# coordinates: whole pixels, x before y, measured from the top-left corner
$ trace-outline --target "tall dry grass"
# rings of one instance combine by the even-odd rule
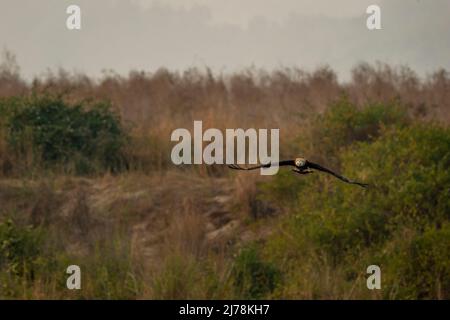
[[[335,72],[326,66],[309,73],[297,68],[283,68],[272,72],[251,68],[231,74],[215,74],[209,70],[190,69],[180,73],[161,68],[155,72],[131,72],[126,77],[109,72],[97,81],[81,74],[74,74],[61,70],[27,82],[20,77],[20,70],[12,55],[6,55],[0,65],[0,98],[41,93],[63,95],[67,101],[96,100],[110,100],[130,132],[131,138],[125,149],[129,171],[120,175],[105,175],[91,179],[51,175],[11,180],[5,179],[19,166],[10,155],[4,132],[0,132],[0,222],[12,215],[19,229],[28,225],[45,232],[47,240],[40,255],[45,267],[60,268],[72,263],[79,263],[87,270],[84,290],[78,294],[64,290],[64,274],[48,274],[37,268],[38,277],[31,281],[23,276],[19,284],[7,278],[8,291],[0,289],[0,297],[39,298],[228,298],[240,297],[234,292],[231,275],[236,268],[233,262],[238,248],[247,242],[259,241],[278,224],[273,216],[292,209],[286,205],[281,211],[258,197],[260,176],[256,172],[239,176],[219,168],[204,166],[189,168],[173,168],[170,159],[170,133],[181,126],[192,130],[193,120],[203,120],[203,128],[281,128],[281,157],[291,157],[305,150],[318,151],[313,140],[304,143],[301,151],[296,139],[311,134],[312,119],[327,110],[332,103],[344,96],[360,108],[369,103],[400,101],[414,118],[450,123],[450,73],[441,69],[424,78],[420,78],[408,67],[390,67],[384,64],[360,64],[353,69],[351,80],[345,83],[339,82]],[[311,264],[321,268],[301,269],[293,265],[290,283],[285,283],[282,291],[271,293],[276,298],[380,298],[366,293],[364,286],[355,285],[364,275],[356,275],[358,281],[350,282],[345,279],[345,270],[331,270],[330,263],[318,252]],[[25,167],[34,160],[30,157],[22,160]],[[259,261],[255,262],[264,270],[271,270]],[[289,256],[282,263],[288,264]]]
[[[170,71],[163,68],[153,72],[131,71],[127,77],[109,72],[96,81],[82,74],[73,74],[63,70],[51,72],[28,83],[21,79],[18,67],[13,56],[7,54],[0,68],[0,97],[37,93],[63,94],[67,101],[78,101],[86,99],[110,100],[113,106],[121,115],[133,138],[127,151],[132,167],[145,171],[165,169],[170,162],[169,156],[171,147],[170,134],[174,129],[182,127],[192,129],[194,120],[202,120],[204,129],[211,127],[222,129],[229,128],[280,128],[281,142],[284,147],[281,152],[289,154],[297,150],[290,150],[291,133],[307,126],[311,117],[326,110],[331,103],[345,96],[353,103],[363,107],[366,103],[399,101],[407,106],[410,113],[416,117],[436,120],[448,123],[450,119],[450,73],[445,70],[439,70],[424,78],[419,78],[413,70],[405,66],[393,67],[382,63],[372,64],[363,63],[353,67],[351,80],[345,83],[339,82],[335,72],[326,66],[309,73],[297,68],[284,68],[271,72],[255,68],[251,68],[231,74],[214,74],[208,69],[204,70],[193,68],[182,72]]]

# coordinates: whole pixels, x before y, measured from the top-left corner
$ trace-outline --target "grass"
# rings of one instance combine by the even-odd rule
[[[247,298],[252,299],[449,299],[449,183],[450,135],[449,130],[450,76],[443,70],[419,80],[412,71],[383,65],[362,64],[353,69],[353,80],[344,84],[337,81],[333,70],[325,68],[308,73],[295,69],[276,70],[272,73],[251,69],[228,75],[215,75],[195,69],[180,73],[161,70],[154,73],[133,72],[127,77],[107,76],[97,81],[75,75],[53,76],[35,79],[31,84],[21,80],[15,68],[0,67],[0,92],[2,112],[0,120],[0,297],[10,299],[213,299]],[[300,178],[282,170],[276,177],[262,177],[256,172],[231,172],[223,166],[174,167],[170,160],[170,133],[177,127],[191,128],[194,120],[202,120],[205,128],[281,128],[281,158],[303,155],[352,177],[371,183],[374,188],[363,190],[319,174]],[[369,291],[366,286],[366,267],[372,264],[380,265],[382,272],[382,290]],[[72,264],[80,265],[82,272],[82,290],[66,290],[66,267]],[[74,132],[65,131],[69,122]],[[45,112],[57,105],[56,112]]]

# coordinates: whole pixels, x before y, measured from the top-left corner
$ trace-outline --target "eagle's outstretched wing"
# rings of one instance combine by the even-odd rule
[[[328,169],[317,164],[309,161],[307,161],[306,166],[309,168],[314,169],[330,174],[339,179],[347,183],[352,184],[358,185],[364,188],[368,187],[368,184],[363,183],[352,180],[349,179]]]
[[[285,160],[278,162],[274,163],[262,164],[254,166],[248,167],[242,167],[236,164],[232,164],[228,165],[229,168],[237,170],[253,170],[261,168],[269,168],[269,167],[278,165],[279,166],[295,166],[295,160]]]

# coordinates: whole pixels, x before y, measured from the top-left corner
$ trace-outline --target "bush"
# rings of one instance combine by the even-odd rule
[[[262,260],[255,245],[245,248],[237,255],[234,261],[234,265],[232,270],[235,292],[236,296],[242,299],[260,299],[273,292],[280,280],[281,275],[278,269],[272,264]]]
[[[61,167],[66,171],[83,174],[90,173],[94,171],[117,170],[123,165],[122,148],[126,140],[126,136],[117,115],[111,111],[110,105],[104,102],[92,104],[85,102],[70,104],[64,101],[61,97],[43,96],[30,96],[32,97],[12,98],[0,101],[0,110],[2,119],[0,123],[6,133],[6,138],[11,151],[20,159],[32,158],[26,166],[36,166],[39,162],[44,168]]]
[[[8,219],[0,224],[0,269],[7,274],[14,276],[24,276],[27,278],[32,278],[39,263],[39,258],[43,241],[43,234],[37,229],[33,229],[30,227],[19,227],[10,219]]]
[[[326,264],[322,269],[341,268],[347,274],[357,274],[363,270],[361,260],[370,264],[381,261],[387,271],[385,286],[392,296],[385,297],[407,298],[448,297],[448,269],[450,261],[448,240],[450,211],[450,129],[431,123],[394,126],[380,129],[378,138],[353,143],[337,156],[342,166],[342,173],[349,177],[369,183],[369,188],[365,189],[346,184],[328,175],[320,173],[304,177],[296,176],[288,173],[279,175],[263,189],[273,198],[278,198],[281,205],[290,209],[290,213],[283,221],[283,235],[273,236],[266,247],[269,254],[287,266],[297,265],[307,270],[312,268],[320,270],[322,263]],[[397,238],[404,230],[409,230],[414,239]],[[342,281],[355,281],[353,276]],[[318,261],[317,256],[324,257]],[[318,278],[328,276],[324,274]]]
[[[302,134],[296,138],[293,144],[297,146],[295,152],[299,152],[299,154],[335,170],[341,170],[342,154],[350,147],[359,142],[373,142],[388,128],[402,128],[407,126],[411,121],[405,108],[396,104],[372,104],[359,108],[344,98],[334,104],[321,115],[317,116],[312,122],[311,126],[302,130]],[[283,205],[290,202],[295,207],[297,196],[306,187],[308,191],[316,185],[308,182],[316,178],[301,179],[297,176],[287,172],[279,171],[276,183],[263,188],[269,189],[266,195],[279,204],[280,199]]]
[[[390,243],[385,246],[378,253],[379,259],[384,267],[384,277],[383,281],[387,298],[418,299],[450,299],[450,224],[446,223],[438,227],[429,227],[423,232],[408,230],[399,230],[398,236]]]
[[[363,205],[367,208],[375,208],[379,213],[383,212],[391,221],[399,223],[411,223],[420,228],[429,223],[439,223],[449,219],[450,207],[450,173],[448,169],[450,165],[450,129],[431,124],[419,124],[400,129],[386,130],[381,137],[372,143],[362,143],[344,155],[343,159],[345,171],[352,176],[356,175],[372,184],[370,191],[371,196],[358,200],[358,206]],[[352,198],[353,202],[358,199]]]
[[[407,124],[409,120],[406,109],[396,104],[372,104],[359,108],[354,104],[344,99],[334,104],[323,114],[318,116],[313,122],[311,131],[309,135],[308,140],[313,148],[312,153],[322,160],[327,160],[328,164],[339,165],[339,161],[338,156],[342,149],[357,141],[372,141],[380,135],[383,127],[395,126],[399,127]],[[299,137],[300,141],[305,137]]]
[[[410,294],[410,298],[420,299],[432,297],[442,299],[450,299],[450,224],[446,224],[442,229],[431,228],[414,239],[411,244],[408,253],[408,259],[405,264],[403,272],[404,283],[404,287],[410,289],[405,293]]]
[[[341,155],[339,159],[343,164],[343,175],[367,182],[371,185],[367,190],[343,183],[328,175],[319,173],[310,177],[291,176],[286,183],[285,176],[276,177],[274,182],[265,189],[274,197],[285,199],[286,194],[284,190],[287,186],[297,191],[295,202],[295,224],[300,228],[311,228],[308,232],[310,238],[315,240],[319,246],[329,247],[331,253],[338,255],[347,249],[362,248],[380,241],[385,241],[398,225],[409,224],[421,229],[430,224],[441,223],[449,219],[450,205],[450,171],[450,130],[436,125],[426,124],[382,131],[380,138],[372,142],[361,142]]]

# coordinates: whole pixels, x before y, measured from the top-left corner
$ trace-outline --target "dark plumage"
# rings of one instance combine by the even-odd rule
[[[284,160],[277,163],[273,163],[258,165],[250,167],[242,167],[238,165],[228,165],[229,168],[237,170],[253,170],[261,168],[267,168],[273,166],[292,166],[295,168],[291,171],[301,174],[308,174],[312,173],[316,170],[324,172],[330,174],[339,179],[347,183],[352,184],[358,185],[365,188],[369,185],[367,184],[351,180],[324,167],[318,164],[309,161],[303,158],[298,158],[291,160]]]

